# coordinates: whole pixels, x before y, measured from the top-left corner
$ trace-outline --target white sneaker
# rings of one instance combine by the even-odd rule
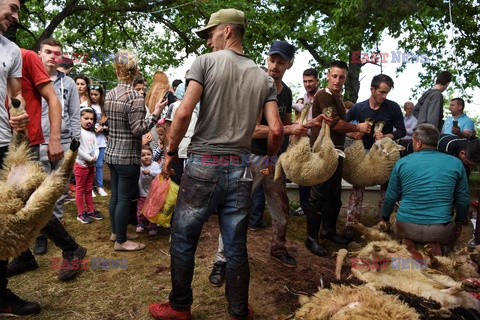
[[[107,192],[101,187],[99,187],[98,190],[99,195],[103,197],[108,196]]]
[[[92,192],[92,197],[95,198],[96,196],[96,195],[93,189]]]

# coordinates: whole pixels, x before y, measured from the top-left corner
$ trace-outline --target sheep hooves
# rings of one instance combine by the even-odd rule
[[[80,145],[80,142],[78,138],[73,138],[70,145],[70,150],[74,152],[77,151]]]
[[[466,292],[471,292],[480,293],[480,285],[476,283],[472,282],[467,279],[465,280],[463,280],[461,284],[461,290],[468,291]]]
[[[345,249],[340,249],[337,254],[336,263],[336,267],[335,271],[336,279],[339,280],[341,279],[341,272],[343,264],[344,258],[348,255],[348,251]]]

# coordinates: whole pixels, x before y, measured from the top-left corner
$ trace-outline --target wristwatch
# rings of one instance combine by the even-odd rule
[[[166,154],[169,156],[173,156],[178,154],[178,148],[174,150],[170,151],[168,145],[166,148]]]

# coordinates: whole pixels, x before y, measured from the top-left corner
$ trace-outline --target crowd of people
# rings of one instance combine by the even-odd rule
[[[468,186],[470,167],[480,164],[480,142],[475,137],[474,122],[464,113],[465,101],[459,97],[450,101],[451,116],[443,121],[443,92],[453,79],[448,71],[439,73],[435,86],[422,95],[417,104],[410,102],[404,104],[405,116],[397,103],[386,98],[395,85],[388,75],[380,74],[372,78],[369,99],[356,103],[343,101],[342,92],[348,76],[348,63],[339,60],[331,62],[326,73],[327,86],[320,89],[318,72],[311,67],[303,72],[304,96],[293,105],[292,91],[281,79],[294,62],[296,48],[286,41],[274,40],[266,57],[266,69],[262,69],[243,53],[243,40],[246,20],[243,12],[235,9],[223,9],[212,14],[207,25],[195,32],[213,51],[198,57],[185,76],[186,81],[174,80],[171,87],[165,72],[155,72],[150,89],[138,70],[140,62],[130,50],[121,50],[115,55],[114,66],[119,83],[109,92],[85,75],[67,76],[74,66],[62,60],[62,44],[53,38],[42,40],[38,53],[20,48],[0,35],[0,58],[5,62],[0,77],[0,159],[4,157],[11,139],[11,130],[27,130],[32,153],[48,173],[57,168],[72,140],[79,139],[80,146],[72,177],[79,223],[88,224],[105,218],[94,206],[95,189],[99,196],[109,196],[110,238],[116,251],[135,251],[145,248],[145,244],[134,241],[142,231],[152,236],[157,235],[157,225],[149,221],[141,214],[153,180],[159,175],[177,182],[180,188],[172,221],[170,250],[172,287],[168,302],[149,306],[150,315],[158,319],[191,319],[192,285],[196,249],[203,225],[213,213],[217,214],[220,228],[218,250],[209,280],[212,285],[220,287],[225,281],[229,315],[234,319],[253,319],[253,312],[249,305],[249,268],[247,248],[247,230],[265,229],[263,214],[267,203],[272,222],[271,258],[288,267],[296,267],[298,263],[288,252],[286,234],[289,215],[307,216],[305,246],[315,255],[326,256],[328,252],[321,243],[321,237],[346,246],[354,237],[353,222],[361,217],[364,187],[353,186],[348,203],[346,224],[343,234],[337,233],[337,223],[342,203],[342,157],[338,158],[338,168],[326,182],[309,187],[299,185],[300,209],[290,213],[285,176],[274,180],[275,163],[268,160],[287,150],[290,135],[309,137],[311,145],[316,141],[323,121],[328,123],[335,148],[343,150],[349,139],[362,140],[366,153],[378,139],[391,138],[406,148],[393,170],[390,181],[382,186],[378,213],[379,227],[388,222],[396,201],[401,201],[393,231],[414,254],[414,242],[431,243],[437,255],[441,255],[467,217],[470,201]],[[21,299],[7,288],[7,277],[38,268],[35,256],[28,250],[9,262],[0,260],[0,314],[26,315],[40,312],[39,304]],[[65,186],[66,192],[57,202],[52,217],[35,241],[34,254],[44,254],[47,250],[47,237],[62,250],[64,259],[83,259],[88,251],[76,242],[61,223],[69,187]],[[11,23],[18,20],[19,0],[0,0],[0,33],[4,34]],[[26,114],[8,118],[9,97],[19,99],[26,107]],[[60,269],[58,278],[63,281],[75,278],[81,269]],[[103,188],[103,164],[110,170],[110,194]],[[132,211],[137,213],[136,233],[126,233]],[[300,114],[307,104],[311,106],[305,123],[299,123],[292,113]],[[205,156],[213,156],[227,160],[205,165]],[[384,123],[382,131],[372,133],[375,123]],[[330,117],[323,114],[326,109],[332,110]]]

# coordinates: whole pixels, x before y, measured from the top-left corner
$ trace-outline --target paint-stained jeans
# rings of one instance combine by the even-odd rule
[[[169,296],[170,303],[176,310],[181,310],[191,305],[193,301],[191,284],[194,270],[194,256],[203,225],[212,213],[217,211],[222,238],[225,245],[226,264],[226,294],[230,316],[243,319],[248,315],[248,291],[250,275],[246,244],[246,239],[251,198],[252,181],[241,181],[245,170],[250,168],[241,166],[239,157],[232,161],[223,162],[224,165],[213,165],[202,163],[202,155],[189,155],[184,173],[181,182],[176,207],[173,215],[171,241],[171,267],[172,289]]]
[[[283,175],[276,181],[273,180],[274,174],[266,176],[259,171],[267,167],[258,165],[261,163],[264,156],[252,155],[250,160],[254,164],[251,168],[253,179],[253,185],[255,186],[261,183],[263,187],[269,212],[272,219],[272,237],[271,252],[274,254],[283,254],[286,250],[286,239],[287,223],[289,215],[289,203],[287,195],[286,186],[285,175]]]
[[[347,214],[346,225],[347,227],[352,226],[354,221],[359,221],[360,219],[362,207],[365,188],[360,186],[359,188],[353,187],[350,192],[347,210]],[[381,209],[382,209],[387,187],[388,187],[388,182],[380,186],[380,199],[378,204],[377,219],[379,222],[381,219]]]

